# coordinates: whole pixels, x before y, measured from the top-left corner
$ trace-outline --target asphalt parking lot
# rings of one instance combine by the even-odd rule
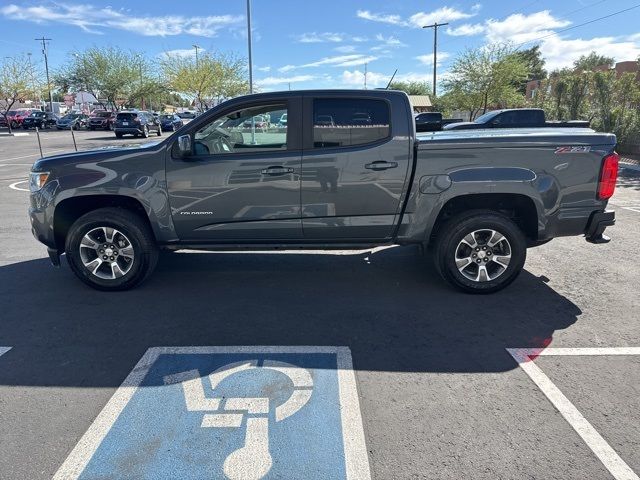
[[[34,132],[26,137],[0,137],[0,478],[50,479],[56,472],[75,479],[74,468],[86,466],[82,479],[151,476],[144,463],[154,456],[193,467],[209,462],[226,442],[249,441],[249,429],[269,422],[257,413],[236,429],[204,428],[208,411],[204,406],[192,420],[197,437],[187,438],[179,434],[191,408],[174,382],[176,373],[196,370],[216,372],[228,362],[267,362],[269,353],[282,362],[303,364],[311,379],[292,380],[293,390],[314,390],[311,399],[323,422],[292,410],[282,424],[270,453],[274,467],[285,469],[299,454],[306,464],[328,469],[324,478],[340,477],[385,479],[638,478],[640,463],[640,340],[637,249],[640,236],[640,171],[624,168],[612,203],[618,224],[606,231],[613,239],[608,245],[591,245],[582,238],[561,238],[529,251],[526,270],[510,288],[491,296],[470,296],[453,291],[438,278],[430,262],[415,248],[277,254],[258,252],[244,254],[182,252],[163,255],[155,274],[137,290],[119,293],[99,293],[78,282],[65,264],[58,270],[50,266],[44,248],[31,237],[27,212],[26,174],[39,153]],[[143,141],[129,138],[116,140],[112,132],[76,132],[79,150]],[[44,154],[73,150],[70,131],[42,133]],[[334,443],[323,441],[335,434],[344,442],[344,458],[338,460]],[[307,452],[286,451],[289,437],[310,446]],[[162,409],[183,408],[185,417],[163,418]],[[317,427],[293,431],[298,422],[315,420]],[[168,467],[155,477],[180,478]],[[310,466],[306,478],[320,478]],[[209,478],[221,478],[220,472],[208,470]],[[225,473],[237,471],[225,461]],[[159,383],[144,383],[157,374]]]

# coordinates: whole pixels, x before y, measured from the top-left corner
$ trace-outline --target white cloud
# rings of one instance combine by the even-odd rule
[[[340,53],[350,53],[355,52],[356,48],[355,46],[349,45],[342,45],[344,46],[339,46],[334,48],[334,50]]]
[[[298,76],[284,77],[267,77],[261,80],[257,80],[256,83],[261,86],[268,86],[285,84],[290,83],[294,83],[311,81],[315,80],[319,77],[312,75],[296,75]]]
[[[394,36],[385,37],[381,34],[377,34],[375,38],[380,44],[371,48],[372,51],[376,51],[385,50],[392,48],[406,47],[407,45]]]
[[[358,70],[348,71],[350,70],[345,70],[342,75],[341,79],[344,86],[351,87],[364,87],[364,71]],[[391,74],[387,74],[370,71],[367,74],[367,87],[370,88],[386,87],[386,86],[391,78]],[[404,81],[408,82],[417,81],[419,82],[432,81],[432,76],[426,73],[410,72],[409,73],[398,75],[394,78],[394,81]]]
[[[319,33],[313,32],[305,33],[297,36],[297,41],[301,43],[324,43],[329,42],[338,43],[344,41],[344,34],[328,32]]]
[[[423,26],[432,24],[436,22],[442,23],[471,18],[477,14],[480,8],[480,4],[476,4],[471,7],[471,12],[466,12],[450,7],[445,6],[429,12],[418,12],[412,15],[408,19],[404,19],[399,15],[393,14],[375,13],[368,10],[358,10],[356,16],[363,19],[376,22],[406,27],[422,28]]]
[[[489,42],[496,43],[507,42],[520,43],[534,40],[547,35],[552,34],[554,29],[566,27],[571,24],[571,21],[558,19],[553,16],[548,10],[545,10],[528,15],[518,14],[511,15],[502,21],[490,19],[485,22],[486,37]]]
[[[427,55],[422,55],[415,57],[419,62],[426,66],[433,66],[433,54]],[[440,66],[443,61],[451,57],[451,54],[443,51],[444,52],[438,52],[437,59],[438,66]]]
[[[0,14],[11,20],[22,20],[40,24],[56,23],[76,26],[88,33],[101,34],[103,28],[123,30],[146,36],[170,36],[184,34],[206,37],[215,37],[221,29],[235,25],[242,21],[243,16],[228,15],[187,17],[179,15],[151,16],[141,16],[137,17],[128,12],[116,10],[109,6],[103,7],[86,4],[70,5],[62,3],[48,3],[47,5],[29,6],[10,4],[0,8]]]
[[[436,22],[441,23],[451,22],[453,21],[470,18],[476,15],[478,10],[475,5],[472,9],[472,13],[468,13],[449,7],[442,7],[431,12],[419,12],[413,15],[409,18],[409,22],[412,26],[420,28],[426,25],[430,25]]]
[[[587,55],[594,50],[600,55],[612,57],[617,61],[634,60],[640,56],[640,38],[635,41],[622,41],[614,37],[598,37],[586,40],[582,39],[568,39],[557,36],[552,36],[541,42],[540,47],[543,58],[546,60],[545,69],[550,70],[571,66],[573,62],[583,55]]]
[[[371,62],[378,59],[379,57],[371,55],[359,54],[350,54],[348,55],[342,55],[329,57],[325,57],[317,61],[300,65],[286,65],[278,69],[278,71],[284,73],[295,69],[317,67],[323,66],[342,67],[346,67],[360,65]]]
[[[255,70],[262,72],[269,72],[271,70],[271,66],[263,66],[261,67],[255,67]]]
[[[373,13],[367,10],[357,10],[356,17],[371,21],[390,24],[395,25],[399,25],[406,26],[406,22],[398,15],[384,14]]]
[[[485,26],[481,24],[464,24],[460,26],[455,28],[447,28],[446,31],[447,34],[453,36],[471,36],[480,34],[485,31]]]

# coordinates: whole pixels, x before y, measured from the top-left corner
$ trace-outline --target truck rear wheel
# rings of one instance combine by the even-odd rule
[[[457,288],[469,293],[492,293],[500,290],[513,282],[522,270],[526,259],[526,241],[522,232],[516,224],[505,216],[493,211],[478,210],[460,214],[448,220],[442,227],[438,235],[434,252],[434,262],[439,272],[444,279]]]
[[[144,221],[135,213],[119,208],[102,208],[90,212],[82,216],[71,226],[66,240],[65,251],[69,265],[77,277],[89,286],[101,290],[125,290],[135,287],[150,275],[155,267],[158,257],[158,250],[151,231]]]

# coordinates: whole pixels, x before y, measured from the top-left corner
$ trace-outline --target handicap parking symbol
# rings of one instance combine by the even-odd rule
[[[350,353],[347,347],[160,347],[149,349],[84,435],[55,475],[55,479],[140,478],[220,479],[241,480],[276,478],[281,479],[370,479],[369,466]]]

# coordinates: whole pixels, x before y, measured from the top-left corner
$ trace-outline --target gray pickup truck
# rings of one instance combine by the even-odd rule
[[[42,158],[33,165],[30,180],[30,218],[34,236],[47,246],[52,263],[56,266],[63,251],[73,272],[88,285],[103,290],[125,290],[138,284],[152,272],[162,249],[240,250],[245,249],[352,249],[395,244],[417,244],[434,253],[436,268],[447,281],[466,292],[493,293],[512,282],[524,266],[527,249],[559,236],[584,235],[591,243],[605,243],[604,229],[615,223],[614,213],[605,209],[614,190],[618,164],[614,136],[586,129],[552,128],[458,131],[417,135],[408,96],[398,91],[341,91],[270,92],[232,99],[203,114],[162,141],[139,146],[79,152]]]

